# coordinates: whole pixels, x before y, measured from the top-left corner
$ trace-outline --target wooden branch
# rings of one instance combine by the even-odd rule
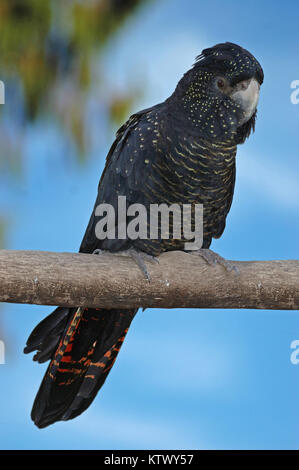
[[[280,261],[270,261],[232,262],[239,268],[239,274],[226,272],[222,266],[209,266],[199,257],[181,252],[169,252],[161,255],[159,264],[147,264],[152,279],[149,283],[143,276],[136,264],[128,257],[109,254],[98,255],[28,251],[0,250],[0,301],[6,302],[69,306],[103,307],[110,308],[152,307],[239,308],[279,309],[299,309],[299,261],[294,260]]]

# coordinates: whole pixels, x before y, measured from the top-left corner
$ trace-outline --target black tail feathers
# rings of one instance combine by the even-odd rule
[[[36,425],[41,428],[45,427],[57,421],[71,419],[79,415],[89,406],[104,383],[109,372],[114,363],[136,310],[115,310],[89,309],[85,308],[71,309],[58,307],[51,315],[46,318],[34,329],[29,338],[24,352],[27,353],[37,350],[34,360],[41,362],[52,359],[42,382],[34,403],[31,416]]]
[[[74,309],[65,308],[63,307],[58,307],[48,316],[37,325],[29,336],[24,352],[26,354],[36,350],[37,352],[32,359],[40,363],[50,360],[57,347],[62,334],[65,329],[68,320]]]

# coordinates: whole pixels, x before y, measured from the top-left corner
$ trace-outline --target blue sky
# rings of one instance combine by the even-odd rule
[[[276,449],[299,449],[298,429],[299,413],[298,395],[299,367],[290,363],[290,343],[299,337],[299,312],[243,310],[150,309],[139,313],[133,323],[118,359],[104,387],[89,410],[74,421],[60,423],[41,431],[34,427],[29,416],[32,404],[45,368],[32,362],[31,357],[22,355],[22,349],[31,330],[52,308],[26,305],[4,305],[1,312],[7,337],[6,365],[0,365],[0,448],[5,449],[119,449],[123,448]],[[154,104],[166,98],[203,48],[225,41],[236,42],[254,53],[264,67],[265,79],[261,92],[256,133],[238,150],[236,192],[223,237],[213,243],[213,248],[228,259],[298,259],[299,220],[298,147],[299,105],[290,104],[291,82],[299,77],[298,5],[291,1],[273,3],[265,0],[242,3],[230,1],[222,2],[165,0],[150,4],[128,23],[108,47],[104,61],[110,88],[120,91],[135,83],[141,84],[144,94],[136,109]],[[0,194],[1,206],[11,221],[7,247],[14,249],[34,249],[60,251],[77,251],[93,206],[98,182],[113,135],[108,135],[100,149],[95,146],[85,167],[78,166],[71,154],[61,158],[66,152],[65,143],[55,125],[44,123],[32,128],[26,144],[26,156],[23,180],[1,182]],[[91,102],[98,90],[93,88],[90,95]]]

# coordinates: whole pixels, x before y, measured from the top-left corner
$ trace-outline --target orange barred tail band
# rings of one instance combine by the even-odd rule
[[[91,403],[104,382],[115,361],[131,322],[137,310],[108,310],[79,308],[69,310],[69,314],[65,323],[65,311],[63,319],[57,320],[59,312],[54,311],[52,320],[51,315],[41,322],[29,338],[25,352],[30,352],[34,349],[38,349],[35,359],[42,361],[46,357],[45,348],[49,355],[48,337],[54,337],[53,331],[61,331],[62,324],[65,325],[57,346],[57,342],[50,358],[52,358],[35,400],[31,415],[33,420],[38,427],[43,428],[57,421],[71,419],[82,413]],[[47,324],[50,329],[47,334]]]

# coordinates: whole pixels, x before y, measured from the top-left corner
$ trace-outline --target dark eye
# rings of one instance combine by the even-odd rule
[[[219,89],[223,89],[225,85],[225,83],[223,79],[218,79],[217,81],[217,85]]]

